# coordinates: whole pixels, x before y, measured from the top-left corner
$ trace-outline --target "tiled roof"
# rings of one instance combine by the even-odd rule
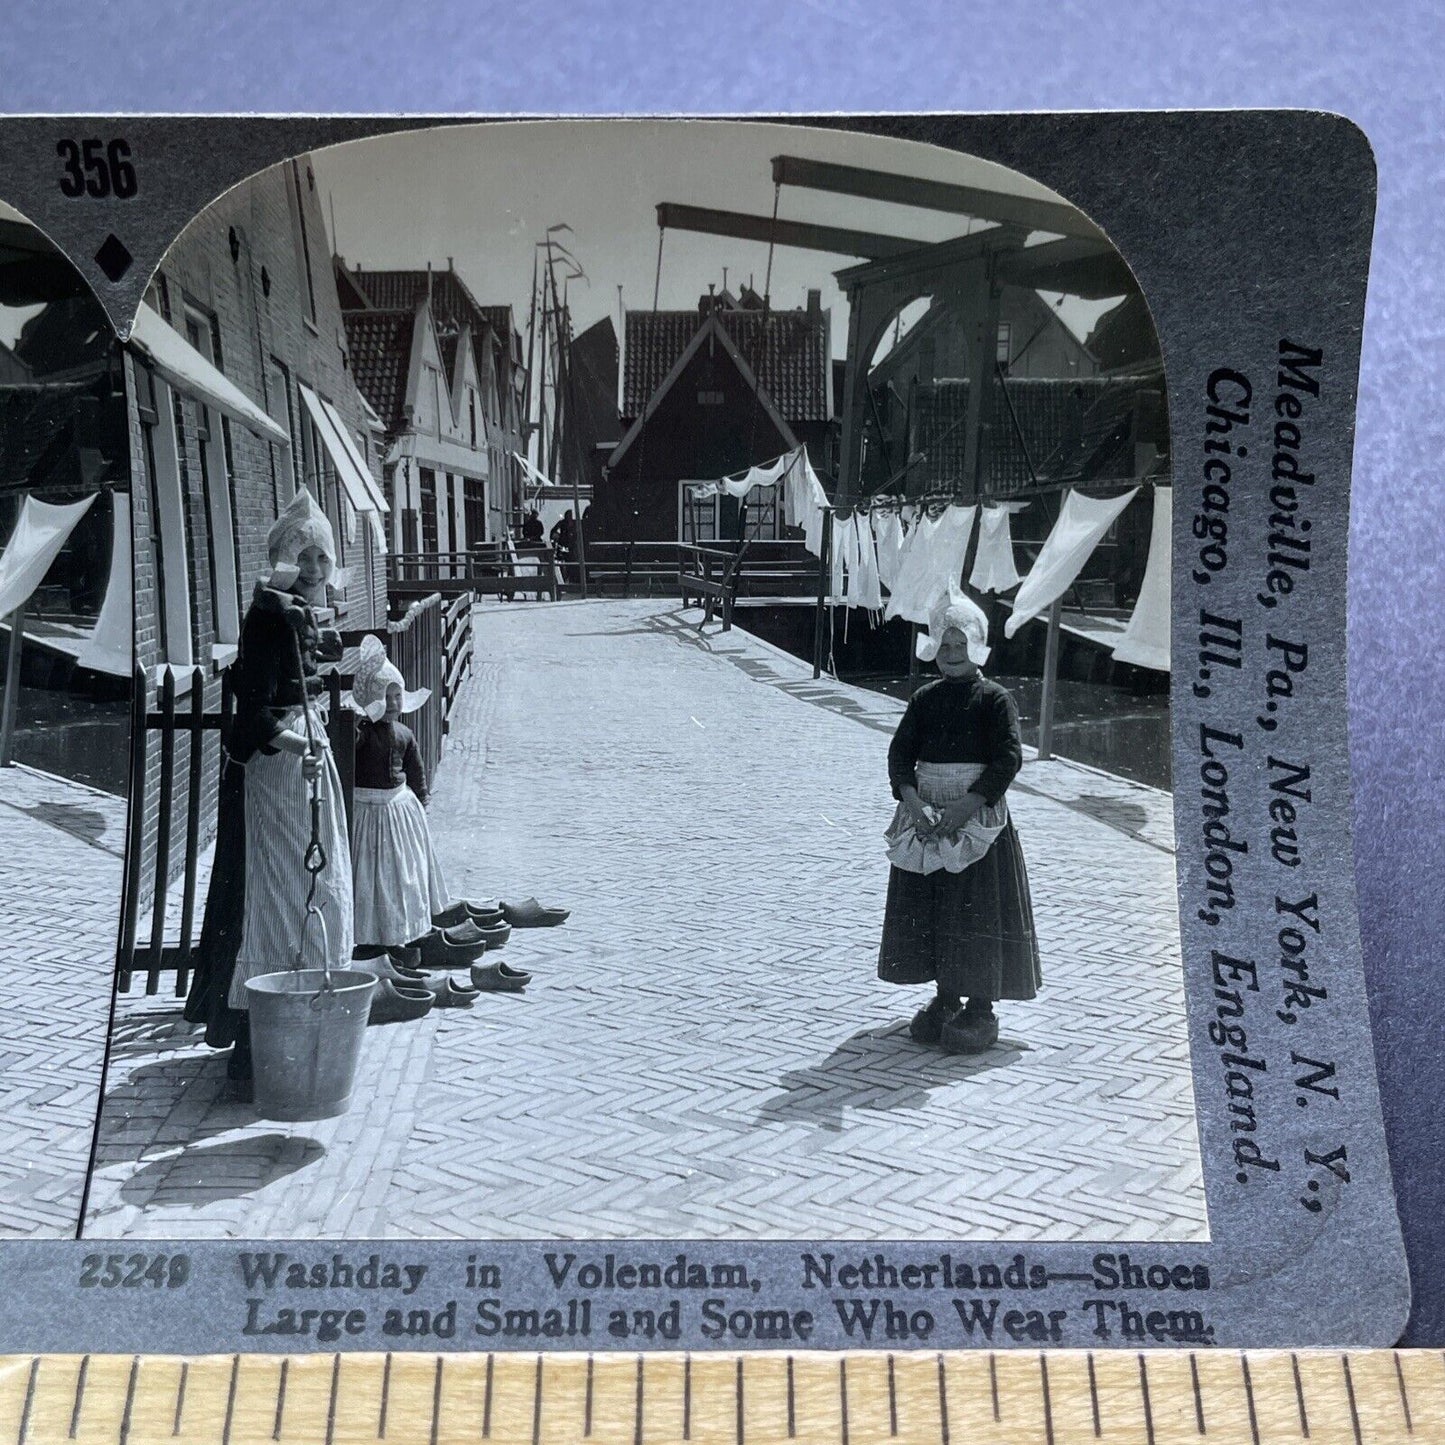
[[[470,324],[474,334],[484,322],[504,338],[511,330],[511,307],[507,305],[481,305],[455,270],[354,270],[346,271],[349,281],[367,297],[373,307],[380,309],[411,309],[427,296],[430,283],[433,312],[440,326]]]
[[[827,348],[828,313],[811,314],[803,311],[763,312],[755,310],[719,310],[714,312],[779,412],[790,423],[828,420]],[[625,320],[623,416],[636,419],[649,397],[657,390],[704,321],[697,310],[681,311],[630,311]]]
[[[471,328],[479,377],[486,374],[486,361],[483,350],[486,327],[500,340],[505,354],[514,324],[511,305],[481,305],[457,272],[450,270],[342,270],[338,290],[344,311],[352,299],[347,293],[354,290],[374,308],[388,310],[412,310],[427,297],[430,288],[432,313],[442,340],[443,357],[449,379],[454,380],[455,344],[448,345],[444,333],[449,330],[459,331],[464,324]]]
[[[1139,377],[1110,378],[1009,378],[1005,384],[996,380],[988,486],[991,495],[1008,495],[1029,488],[1032,471],[1041,479],[1097,481],[1126,480],[1133,475],[1132,418],[1141,384]],[[909,472],[908,491],[915,493],[964,487],[965,422],[969,384],[966,379],[919,386],[915,396],[913,449],[926,457]],[[1017,432],[1000,388],[1004,384],[1018,424]],[[1019,441],[1019,431],[1027,444],[1027,456]]]
[[[353,375],[360,390],[390,432],[402,425],[415,316],[412,309],[367,310],[343,312]]]

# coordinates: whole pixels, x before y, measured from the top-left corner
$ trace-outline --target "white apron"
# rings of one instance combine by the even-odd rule
[[[355,788],[353,802],[352,859],[356,941],[362,945],[402,946],[423,937],[432,928],[432,916],[450,906],[442,869],[433,847],[425,810],[410,786],[403,784],[387,789]]]
[[[997,804],[985,807],[955,834],[921,840],[911,819],[901,802],[885,835],[887,856],[893,865],[910,872],[928,874],[943,870],[959,873],[984,857],[1009,821],[1006,801],[1001,799]],[[938,809],[964,797],[984,770],[982,764],[918,762],[916,769],[918,796],[926,804]]]
[[[303,864],[311,836],[310,790],[298,755],[279,750],[274,754],[257,753],[245,764],[245,911],[242,940],[228,1001],[232,1008],[248,1009],[245,981],[264,974],[293,968],[302,939],[310,877]],[[328,861],[317,882],[316,901],[325,923],[326,955],[323,960],[320,928],[313,919],[304,929],[302,968],[346,968],[353,952],[352,869],[338,774],[326,740],[324,724],[313,705],[313,729],[323,745],[323,769],[318,783],[321,802],[320,840]],[[283,725],[294,731],[305,731],[300,708],[289,713]]]

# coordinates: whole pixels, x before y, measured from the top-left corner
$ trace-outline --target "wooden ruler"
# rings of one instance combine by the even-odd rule
[[[501,1445],[594,1441],[604,1445],[694,1442],[698,1445],[769,1445],[786,1440],[828,1445],[1077,1445],[1099,1441],[1162,1445],[1204,1441],[1260,1445],[1300,1441],[1321,1445],[1445,1441],[1445,1356],[1438,1352],[1373,1350],[1320,1352],[799,1353],[666,1355],[454,1354],[163,1357],[110,1355],[0,1358],[0,1445],[198,1443],[233,1445],[278,1441],[325,1445],[388,1441],[400,1445],[493,1441]]]

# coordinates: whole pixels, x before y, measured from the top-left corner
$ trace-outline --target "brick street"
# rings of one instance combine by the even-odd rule
[[[0,976],[0,1017],[4,1017],[0,1070],[0,1238],[74,1237],[78,1221],[100,1095],[120,901],[125,830],[124,800],[21,765],[0,770],[0,898],[4,898],[6,965]]]
[[[515,933],[502,958],[536,972],[525,996],[484,995],[476,1007],[369,1031],[351,1112],[321,1124],[274,1124],[229,1097],[222,1058],[198,1043],[172,1000],[121,997],[87,1234],[96,1237],[662,1237],[1199,1240],[1207,1237],[1181,989],[1169,796],[1068,762],[1028,762],[1009,795],[1030,871],[1045,980],[1037,1001],[1002,1006],[1000,1045],[980,1058],[955,1059],[910,1043],[905,1024],[928,990],[889,988],[873,976],[887,874],[880,835],[891,814],[884,755],[902,704],[825,678],[741,630],[697,632],[697,615],[660,601],[490,605],[475,612],[477,663],[457,705],[429,816],[455,894],[539,898],[574,909],[565,928]]]

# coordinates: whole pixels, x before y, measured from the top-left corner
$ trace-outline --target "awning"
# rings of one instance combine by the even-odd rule
[[[386,554],[385,530],[379,515],[389,509],[335,408],[321,399],[311,388],[302,383],[299,387],[303,402],[339,475],[353,511],[368,517],[379,554]]]
[[[353,435],[333,404],[321,398],[321,404],[332,424],[334,430],[351,459],[377,512],[388,513],[390,508],[380,487],[355,442]]]
[[[149,306],[142,304],[138,311],[129,340],[131,345],[156,367],[165,378],[179,389],[204,401],[266,440],[289,446],[292,440],[285,429],[279,425]]]

